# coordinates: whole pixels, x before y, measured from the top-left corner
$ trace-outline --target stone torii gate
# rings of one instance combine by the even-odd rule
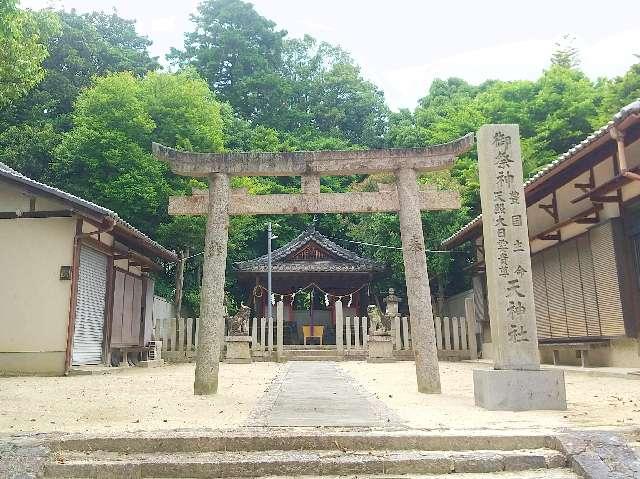
[[[421,173],[451,168],[457,156],[469,150],[474,144],[474,134],[469,134],[453,142],[424,148],[337,151],[262,153],[247,152],[203,153],[182,152],[154,143],[152,147],[155,156],[169,164],[172,171],[179,175],[193,177],[209,177],[208,197],[206,190],[194,191],[192,196],[171,197],[169,201],[169,215],[208,215],[201,297],[200,325],[194,387],[195,394],[213,394],[217,393],[220,343],[217,339],[224,313],[224,291],[229,215],[398,212],[399,216],[409,309],[417,327],[414,348],[418,390],[424,393],[440,393],[440,381],[422,224],[420,210],[442,210],[460,208],[459,193],[418,187],[417,176]],[[298,194],[249,195],[244,189],[230,189],[229,180],[230,176],[301,176],[302,192]],[[397,177],[394,185],[380,185],[377,192],[320,193],[320,176],[390,173]]]

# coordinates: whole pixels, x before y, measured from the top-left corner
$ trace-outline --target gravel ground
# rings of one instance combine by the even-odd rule
[[[568,405],[568,411],[542,411],[520,412],[486,411],[474,405],[472,370],[488,366],[469,363],[440,362],[442,394],[438,395],[419,394],[417,390],[414,362],[371,364],[363,362],[344,362],[339,365],[363,387],[393,410],[413,428],[446,428],[451,429],[500,428],[550,428],[567,427],[576,428],[595,427],[602,428],[621,427],[640,427],[640,380],[590,376],[570,372],[565,374]]]
[[[266,388],[282,365],[258,362],[250,365],[221,364],[219,394],[212,396],[193,396],[193,364],[172,365],[154,369],[133,368],[118,374],[93,376],[0,378],[0,433],[41,432],[111,432],[189,428],[231,428],[245,424],[254,408]],[[640,427],[640,380],[594,377],[573,373],[565,375],[569,407],[568,411],[491,412],[475,407],[473,398],[472,369],[483,366],[466,363],[440,363],[443,393],[439,395],[426,395],[416,392],[415,365],[411,362],[372,364],[361,362],[344,362],[336,364],[352,377],[357,387],[378,398],[409,426],[417,428],[481,429],[582,428]]]
[[[39,432],[111,432],[184,428],[225,428],[237,426],[243,423],[279,367],[276,363],[259,362],[249,366],[238,364],[220,364],[219,394],[212,396],[193,396],[194,364],[182,364],[150,369],[134,368],[116,374],[66,377],[38,377],[0,378],[0,433]]]

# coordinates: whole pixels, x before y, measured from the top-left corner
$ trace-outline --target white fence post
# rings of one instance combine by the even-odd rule
[[[408,321],[407,317],[403,317],[401,318],[402,324],[402,333],[403,337],[402,346],[402,350],[406,350],[409,349],[409,332]]]
[[[200,322],[200,317],[196,317],[195,320],[194,318],[195,324],[194,343],[196,351],[199,344],[199,340]]]
[[[176,330],[177,320],[176,318],[172,318],[170,322],[170,327],[171,351],[176,351]]]
[[[187,351],[191,357],[193,350],[193,318],[187,318],[186,323],[186,347]]]
[[[393,345],[395,350],[397,350],[401,349],[401,338],[400,321],[400,317],[397,316],[393,318]]]
[[[276,332],[277,342],[276,357],[277,361],[281,361],[283,358],[283,338],[284,316],[283,302],[281,298],[281,300],[277,302],[276,309]]]
[[[440,350],[444,349],[443,347],[442,326],[442,320],[439,316],[434,318],[435,323],[436,337],[437,349]]]
[[[362,341],[363,349],[367,350],[368,346],[368,322],[367,317],[363,317],[361,318],[362,328]]]
[[[462,317],[459,318],[460,324],[460,335],[461,349],[464,350],[468,350],[468,342],[467,333],[466,318]]]
[[[360,349],[360,318],[356,317],[354,317],[353,325],[354,329],[354,349]]]
[[[351,317],[346,317],[345,320],[345,332],[346,336],[345,341],[346,350],[350,350],[351,348]]]
[[[262,317],[261,319],[260,338],[261,336],[260,343],[260,352],[264,355],[266,344],[266,318]]]
[[[450,318],[448,317],[444,317],[443,323],[444,327],[444,333],[443,331],[444,337],[444,349],[449,350],[451,349],[451,337]]]
[[[452,320],[452,324],[453,344],[453,349],[456,350],[460,350],[460,337],[459,332],[460,326],[460,322],[458,317],[454,317],[450,320]]]
[[[468,341],[469,348],[470,354],[470,359],[474,360],[478,358],[477,351],[476,329],[475,306],[474,301],[474,298],[465,298],[465,312],[467,321]]]
[[[253,319],[252,326],[252,332],[251,330],[252,337],[252,341],[251,348],[253,352],[257,351],[258,347],[258,318],[254,317]]]
[[[343,308],[342,301],[339,299],[335,301],[335,315],[336,323],[335,327],[336,337],[336,348],[339,355],[342,355],[344,352],[344,323]]]
[[[271,355],[273,351],[273,339],[274,325],[274,321],[273,317],[269,317],[271,318],[268,318],[268,333],[267,339],[268,351],[269,355]]]
[[[176,338],[177,346],[173,351],[180,351],[180,352],[184,351],[185,327],[186,329],[185,318],[179,317],[181,318],[177,318],[177,334]]]

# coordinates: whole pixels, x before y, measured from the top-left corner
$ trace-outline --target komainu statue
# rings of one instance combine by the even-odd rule
[[[228,336],[249,336],[249,324],[250,308],[241,303],[240,309],[238,311],[233,317],[228,318]]]
[[[383,315],[380,310],[376,305],[369,305],[367,309],[368,314],[370,321],[370,334],[375,335],[386,335],[390,334],[392,317],[393,316],[385,314]]]

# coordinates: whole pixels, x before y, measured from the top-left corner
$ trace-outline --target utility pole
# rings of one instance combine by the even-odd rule
[[[184,268],[186,260],[189,255],[189,250],[187,247],[186,252],[182,250],[179,254],[179,258],[176,267],[175,302],[176,312],[176,316],[178,319],[181,318],[181,312],[183,292],[184,272]]]

